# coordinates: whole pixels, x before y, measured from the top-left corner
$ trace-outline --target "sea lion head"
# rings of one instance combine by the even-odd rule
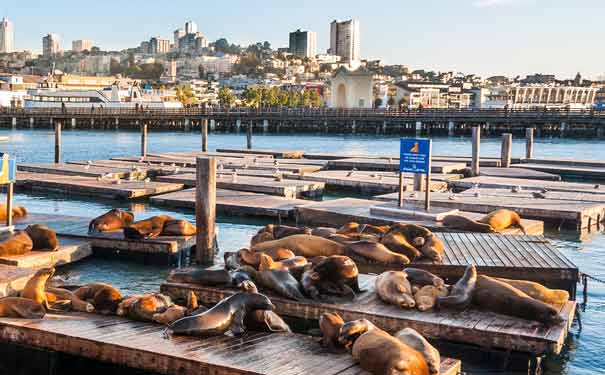
[[[418,237],[413,238],[412,243],[415,247],[419,248],[423,246],[425,243],[425,238],[420,236]]]
[[[339,343],[349,350],[351,350],[356,340],[363,334],[375,327],[371,322],[365,319],[360,319],[345,323],[341,328],[338,340]]]
[[[261,271],[275,269],[275,268],[279,268],[275,263],[271,257],[263,253],[259,253],[260,260],[259,269]]]
[[[260,259],[259,254],[252,252],[250,249],[246,248],[241,248],[237,253],[240,259],[245,263],[249,265],[255,266],[255,267],[259,265]]]
[[[138,301],[138,299],[142,297],[143,296],[128,296],[123,299],[118,305],[117,309],[116,310],[116,315],[121,316],[126,316],[130,310],[130,309],[134,303]]]
[[[34,276],[38,278],[43,277],[47,280],[49,279],[54,275],[55,269],[54,267],[49,267],[47,268],[42,268],[37,271]]]
[[[552,325],[561,323],[563,320],[559,315],[557,311],[549,305],[544,304],[543,308],[538,311],[537,316],[537,320],[547,325]]]
[[[244,295],[246,307],[250,310],[269,310],[274,311],[275,307],[267,296],[259,293],[255,293],[239,292]]]

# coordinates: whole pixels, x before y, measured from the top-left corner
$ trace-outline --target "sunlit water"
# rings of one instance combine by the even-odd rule
[[[581,315],[582,331],[576,321],[561,357],[547,358],[544,373],[553,375],[602,373],[605,366],[605,325],[605,286],[592,282],[589,286],[589,303]],[[268,135],[254,134],[254,148],[291,149],[325,153],[397,155],[398,137],[334,135]],[[145,266],[133,263],[92,258],[63,268],[62,273],[75,282],[105,281],[114,284],[126,293],[157,291],[169,270],[167,267]],[[138,202],[133,205],[129,202],[81,199],[61,196],[16,194],[15,203],[27,206],[30,211],[93,217],[113,207],[135,208],[138,219],[162,212],[194,221],[193,211],[177,211]],[[63,135],[63,160],[90,160],[136,154],[139,149],[139,134],[134,132],[64,130]],[[54,135],[48,130],[0,130],[0,135],[10,136],[10,142],[0,144],[0,150],[16,156],[18,162],[52,162]],[[602,255],[605,248],[603,235],[595,234],[582,244],[568,239],[572,237],[551,232],[556,246],[578,266],[581,271],[605,280],[605,262]],[[605,160],[605,148],[603,142],[591,140],[552,139],[536,139],[535,152],[536,157],[555,157],[596,160]],[[221,249],[237,249],[246,245],[251,235],[266,223],[262,220],[219,217],[219,242]],[[149,138],[149,152],[200,150],[200,133],[162,133],[151,132]],[[434,138],[434,153],[442,155],[470,155],[470,142],[468,138],[453,137]],[[208,147],[242,148],[245,144],[245,134],[210,134]],[[499,156],[500,138],[487,138],[482,140],[481,149],[482,155]],[[472,374],[497,373],[492,364],[481,362],[470,365]],[[519,139],[513,145],[514,155],[522,156],[524,149],[523,140]]]

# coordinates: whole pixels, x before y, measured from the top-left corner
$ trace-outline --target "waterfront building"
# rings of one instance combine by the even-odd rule
[[[335,20],[330,24],[330,48],[328,51],[329,54],[337,55],[342,57],[343,62],[354,65],[360,60],[360,26],[359,21],[353,19],[342,22]]]
[[[298,57],[303,58],[314,58],[317,52],[317,36],[315,32],[309,31],[303,31],[299,30],[289,33],[289,52]]]
[[[14,48],[14,34],[13,23],[5,16],[0,23],[0,53],[9,53],[13,52]]]
[[[517,110],[543,108],[544,109],[590,109],[595,105],[598,89],[594,87],[568,86],[540,85],[535,84],[533,85],[525,85],[503,86],[491,88],[489,93],[483,97],[479,108],[505,108]]]
[[[448,108],[448,97],[449,85],[443,83],[411,81],[403,81],[396,84],[396,94],[395,98],[396,102],[405,108]]]
[[[23,107],[25,98],[27,94],[27,87],[22,76],[10,75],[0,75],[0,107]]]
[[[72,41],[72,51],[77,53],[85,51],[90,51],[93,46],[93,44],[92,40],[88,40],[84,39],[82,40],[76,40]]]
[[[329,107],[334,108],[372,108],[373,104],[373,84],[372,73],[363,67],[359,67],[354,70],[344,67],[342,67],[337,70],[332,78],[330,94]]]
[[[60,38],[58,34],[53,33],[49,33],[43,37],[43,56],[47,58],[52,57],[62,52],[60,45]]]
[[[164,54],[170,52],[170,42],[168,39],[164,39],[160,37],[152,37],[149,42],[149,53],[155,55],[160,54]]]

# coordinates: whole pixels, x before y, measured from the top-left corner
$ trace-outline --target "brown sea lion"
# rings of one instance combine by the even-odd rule
[[[291,332],[289,325],[277,314],[273,311],[269,310],[254,310],[245,315],[244,322],[246,330],[262,332]]]
[[[122,295],[116,288],[108,284],[98,282],[84,285],[74,291],[74,294],[80,299],[91,302],[97,312],[105,314],[114,314],[122,300]]]
[[[443,243],[435,234],[432,234],[424,239],[424,243],[420,249],[420,250],[424,257],[429,259],[436,263],[443,263],[443,254],[445,250]]]
[[[363,319],[345,323],[341,329],[339,337],[339,342],[345,344],[348,348],[352,348],[352,355],[355,360],[359,362],[361,368],[375,375],[395,374],[414,375],[429,375],[429,368],[427,362],[422,354],[384,331],[376,327],[368,321]]]
[[[134,216],[133,213],[119,209],[112,209],[104,214],[90,221],[88,229],[89,233],[98,232],[104,232],[118,230],[122,229],[132,224],[134,220]]]
[[[526,233],[525,229],[521,223],[521,219],[518,213],[514,211],[506,209],[499,209],[489,213],[478,221],[478,222],[490,225],[494,231],[500,233],[510,227],[518,227],[524,233]]]
[[[188,316],[187,311],[188,311],[187,307],[181,306],[176,304],[169,307],[163,312],[153,314],[152,319],[153,322],[165,325],[168,325],[183,317]]]
[[[390,226],[389,234],[394,232],[403,234],[406,238],[410,241],[415,238],[420,237],[426,238],[432,234],[430,230],[424,227],[415,224],[397,223]]]
[[[124,299],[119,305],[116,311],[117,315],[126,316],[131,319],[140,321],[149,322],[153,321],[154,315],[164,313],[166,310],[174,305],[169,297],[159,293],[155,293],[147,295]]]
[[[380,237],[373,234],[365,233],[353,233],[341,234],[337,233],[325,238],[331,239],[330,240],[345,244],[358,241],[368,241],[379,242]]]
[[[473,232],[488,233],[494,233],[494,229],[488,224],[481,223],[461,215],[448,215],[443,218],[442,224],[446,227],[453,229]]]
[[[196,234],[196,227],[186,220],[169,220],[165,222],[161,232],[161,236],[192,236]]]
[[[411,261],[422,256],[422,254],[418,248],[416,248],[404,234],[397,231],[392,230],[386,234],[382,237],[381,242],[384,245],[390,250],[396,253],[401,254],[405,256]]]
[[[406,273],[407,277],[411,284],[421,287],[427,285],[440,286],[444,286],[445,284],[443,279],[425,270],[420,269],[411,267],[409,267],[402,270]]]
[[[228,285],[232,283],[232,279],[230,273],[224,269],[219,269],[215,270],[198,268],[184,268],[182,269],[175,269],[170,272],[167,278],[167,282],[184,283],[188,283],[209,286],[224,285]]]
[[[49,294],[54,295],[56,299],[61,300],[69,300],[71,303],[71,309],[75,311],[84,312],[89,312],[89,313],[94,311],[94,307],[92,304],[85,301],[77,297],[73,292],[66,289],[55,287],[46,286],[45,291],[47,295],[47,300]]]
[[[13,206],[12,211],[11,209],[13,219],[18,219],[27,216],[27,209],[23,206]],[[0,221],[6,221],[7,207],[5,203],[1,203],[3,204],[0,204]]]
[[[444,308],[448,308],[460,310],[465,309],[472,301],[473,293],[477,279],[477,273],[475,265],[468,265],[462,277],[452,288],[449,295],[445,297],[438,297],[436,301],[436,307],[439,309]]]
[[[250,242],[250,246],[253,246],[259,243],[275,240],[274,236],[273,235],[273,226],[272,224],[268,224],[268,225],[257,232],[252,238]]]
[[[435,305],[437,297],[446,297],[449,293],[448,289],[444,285],[438,287],[431,285],[427,285],[420,288],[414,295],[414,299],[416,303],[416,307],[421,311],[426,311],[432,309]]]
[[[317,227],[312,229],[311,233],[312,235],[327,238],[332,235],[336,233],[338,231],[334,228],[326,227]]]
[[[555,308],[541,301],[535,299],[518,289],[506,283],[484,275],[479,275],[476,282],[476,286],[473,293],[473,302],[478,308],[502,314],[540,322],[546,325],[550,325],[562,322],[562,320]]]
[[[323,313],[320,317],[319,321],[319,325],[322,335],[322,345],[327,348],[329,352],[335,353],[339,352],[339,349],[342,348],[338,340],[341,328],[345,323],[341,316],[336,313]]]
[[[255,310],[274,310],[274,306],[268,298],[261,294],[254,293],[240,292],[224,299],[218,303],[212,308],[201,314],[182,318],[174,322],[168,326],[168,330],[177,335],[182,335],[204,337],[220,335],[229,330],[235,335],[242,335],[245,331],[245,327],[244,320],[247,314]]]
[[[48,312],[53,310],[50,306],[47,299],[45,291],[46,283],[48,279],[52,277],[55,271],[53,267],[47,268],[41,268],[28,280],[20,294],[20,297],[30,299],[43,306]]]
[[[29,319],[42,319],[46,313],[46,309],[40,304],[28,298],[16,297],[4,297],[0,299],[0,317],[20,318]]]
[[[375,286],[376,292],[381,300],[387,303],[402,307],[407,309],[414,308],[416,304],[412,294],[412,288],[406,274],[401,271],[386,271],[376,277]]]
[[[321,237],[304,234],[299,234],[286,237],[283,238],[254,245],[251,249],[254,252],[266,252],[277,249],[290,249],[295,255],[309,257],[319,256],[340,255],[344,255],[344,245],[338,243]]]
[[[279,239],[293,235],[300,234],[311,234],[311,229],[306,227],[295,227],[283,225],[274,225],[272,234],[273,234],[274,239]]]
[[[282,270],[272,270],[258,271],[249,266],[244,266],[240,268],[251,276],[255,283],[278,294],[278,295],[295,300],[300,301],[304,300],[305,298],[301,292],[299,283],[288,271]]]
[[[397,332],[393,336],[404,344],[421,353],[427,363],[430,375],[437,375],[440,373],[441,361],[439,351],[428,342],[422,335],[412,328],[406,328]]]
[[[520,290],[533,298],[553,306],[558,306],[566,304],[569,300],[569,294],[566,290],[550,289],[538,283],[530,281],[506,279],[502,278],[495,278],[498,280],[506,283]]]
[[[124,236],[127,239],[134,239],[138,240],[148,238],[154,238],[160,235],[166,222],[174,220],[173,218],[167,215],[158,215],[147,219],[135,222],[129,226],[123,228]]]
[[[33,246],[32,250],[37,251],[43,250],[46,251],[56,251],[59,247],[59,242],[57,236],[55,232],[44,225],[40,224],[32,224],[34,225],[29,225],[25,228],[25,232],[29,235],[32,240]]]
[[[255,252],[245,248],[241,249],[237,252],[239,258],[243,263],[257,267],[259,266],[261,257],[260,254],[262,253],[269,256],[276,261],[280,261],[292,258],[296,256],[292,251],[285,248],[277,247],[275,248],[270,248],[260,252]]]
[[[32,239],[29,236],[25,231],[17,231],[4,240],[0,242],[0,256],[4,256],[21,255],[26,254],[32,251],[33,245]]]
[[[359,241],[347,245],[345,255],[350,256],[358,256],[381,263],[387,264],[406,265],[410,263],[410,259],[404,255],[391,251],[384,245],[380,243],[367,241]]]
[[[391,228],[389,225],[377,226],[369,224],[365,224],[360,228],[361,232],[362,233],[374,235],[378,237],[380,237],[389,232]]]
[[[349,294],[349,290],[355,293],[361,293],[362,291],[359,286],[358,279],[359,272],[356,264],[350,257],[337,255],[327,257],[314,266],[313,270],[318,273],[323,283],[329,282],[328,283],[334,286],[343,294]]]
[[[356,222],[350,222],[348,223],[343,225],[339,228],[337,229],[336,233],[341,234],[355,233],[359,233],[361,224],[360,224]]]
[[[261,271],[275,269],[279,269],[288,271],[290,268],[294,268],[304,266],[307,264],[307,260],[305,257],[297,256],[284,260],[280,261],[275,261],[269,256],[263,253],[255,253],[260,255],[260,263],[258,268],[260,272]]]

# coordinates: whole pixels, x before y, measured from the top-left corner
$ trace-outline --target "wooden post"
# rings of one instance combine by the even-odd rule
[[[197,233],[196,234],[196,256],[198,264],[209,265],[213,265],[214,263],[216,245],[215,244],[216,193],[216,170],[217,164],[215,158],[198,157],[196,160],[196,201],[195,205]]]
[[[429,212],[430,208],[430,200],[431,190],[430,186],[431,182],[432,155],[432,141],[433,140],[429,139],[429,146],[428,163],[428,167],[426,177],[426,181],[425,202],[425,208],[426,212]]]
[[[501,158],[501,167],[505,168],[509,168],[511,163],[512,151],[512,133],[505,133],[502,135]]]
[[[250,121],[247,128],[247,149],[252,149],[252,129],[253,123],[254,122]]]
[[[202,121],[202,127],[201,131],[202,137],[202,151],[207,153],[208,149],[208,118],[204,118]]]
[[[55,123],[55,163],[60,163],[61,161],[61,144],[62,120],[57,120]]]
[[[141,155],[144,159],[147,155],[147,138],[148,126],[147,122],[144,121],[142,124],[140,129],[141,133]]]
[[[527,128],[526,131],[526,159],[531,159],[533,158],[533,154],[534,134],[534,129],[532,128]]]
[[[12,209],[13,203],[13,182],[9,183],[7,187],[6,204],[6,225],[9,227],[13,225]]]
[[[481,130],[479,126],[472,127],[472,153],[471,170],[473,176],[479,176],[480,172],[480,140]]]
[[[400,208],[403,207],[404,195],[404,172],[400,172],[399,177],[399,189],[398,204]]]

